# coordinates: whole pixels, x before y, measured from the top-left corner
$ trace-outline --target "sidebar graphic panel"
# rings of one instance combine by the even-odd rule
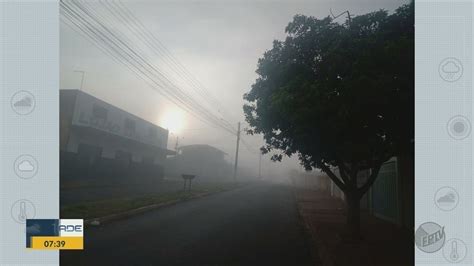
[[[0,188],[0,265],[59,265],[58,251],[39,251],[26,249],[25,225],[26,219],[41,218],[55,219],[59,217],[59,97],[59,5],[57,1],[0,1],[0,79],[1,83],[0,134],[1,143],[0,154],[1,171]]]
[[[417,1],[415,17],[416,40],[415,57],[415,78],[416,82],[415,111],[416,128],[415,133],[415,190],[415,251],[416,265],[472,265],[472,175],[472,96],[472,3],[459,1]]]

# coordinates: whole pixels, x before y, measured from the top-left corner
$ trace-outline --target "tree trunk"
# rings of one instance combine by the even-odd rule
[[[357,197],[356,193],[351,191],[346,193],[345,192],[347,207],[347,223],[349,231],[350,237],[354,240],[359,240],[361,236],[360,225],[360,201],[359,197]]]
[[[340,173],[340,177],[336,176],[332,171],[329,166],[322,162],[320,166],[323,171],[328,174],[329,178],[344,192],[347,206],[347,226],[352,239],[359,241],[361,237],[360,204],[361,197],[366,193],[376,180],[383,161],[383,160],[372,168],[371,174],[364,184],[360,188],[358,185],[357,175],[359,171],[358,164],[354,164],[349,168],[342,163],[338,165]]]

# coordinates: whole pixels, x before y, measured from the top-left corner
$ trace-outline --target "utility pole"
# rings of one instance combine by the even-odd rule
[[[261,164],[262,158],[262,154],[260,151],[259,156],[259,179],[261,179],[262,178],[261,173]]]
[[[239,146],[240,138],[240,122],[238,122],[237,138],[236,149],[235,159],[234,168],[234,175],[233,177],[235,182],[236,180],[237,175],[238,159]]]
[[[176,136],[176,138],[175,151],[178,152],[179,142],[179,136]]]
[[[85,73],[85,71],[82,71],[76,70],[73,72],[81,73],[82,75],[81,80],[80,91],[84,90],[83,89],[83,85]]]
[[[330,9],[330,13],[333,18],[333,19],[337,19],[338,18],[344,14],[347,14],[347,16],[349,23],[351,23],[351,19],[352,19],[350,12],[348,10],[343,12],[342,12],[338,15],[337,16],[333,14],[332,9]]]

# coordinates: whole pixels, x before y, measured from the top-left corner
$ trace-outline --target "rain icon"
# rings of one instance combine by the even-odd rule
[[[449,82],[452,82],[456,81],[462,76],[463,72],[463,67],[461,63],[458,59],[454,58],[446,58],[440,63],[439,68],[439,74],[442,79]]]

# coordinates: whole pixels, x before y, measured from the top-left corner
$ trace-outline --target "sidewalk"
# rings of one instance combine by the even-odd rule
[[[403,229],[397,226],[364,213],[361,214],[361,222],[362,240],[358,243],[348,240],[346,228],[345,205],[341,200],[330,197],[326,192],[307,190],[296,188],[295,192],[299,211],[307,231],[310,235],[313,242],[313,254],[317,254],[323,266],[351,266],[355,265],[374,266],[386,265],[399,266],[406,266],[414,264],[414,252],[413,235],[409,230]]]

